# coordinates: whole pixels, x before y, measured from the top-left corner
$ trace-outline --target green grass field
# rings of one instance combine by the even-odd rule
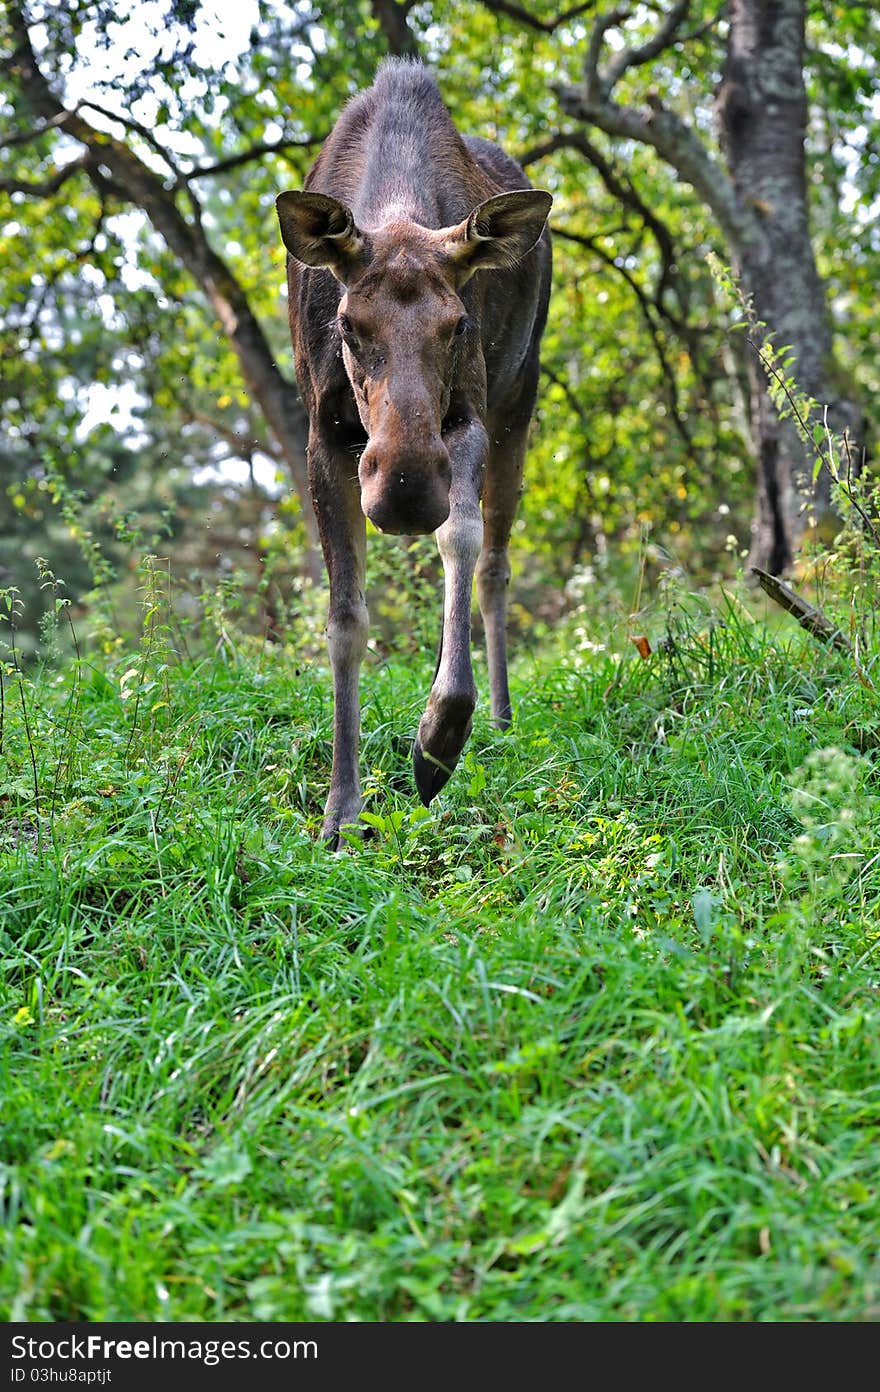
[[[854,664],[785,621],[770,628],[729,597],[712,611],[666,613],[647,661],[628,643],[586,639],[574,620],[517,651],[514,731],[492,731],[483,694],[466,759],[428,813],[413,795],[408,752],[433,667],[428,652],[368,663],[362,689],[371,839],[334,856],[314,840],[329,773],[330,683],[323,657],[227,639],[210,657],[186,656],[170,631],[156,629],[142,647],[4,678],[0,812],[0,1185],[3,1231],[0,1313],[5,1320],[867,1321],[880,1316],[880,1115],[878,698]]]

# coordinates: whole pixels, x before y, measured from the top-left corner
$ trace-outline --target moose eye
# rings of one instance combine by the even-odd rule
[[[467,330],[469,323],[468,315],[463,315],[458,321],[455,327],[454,333],[456,337],[460,337]]]

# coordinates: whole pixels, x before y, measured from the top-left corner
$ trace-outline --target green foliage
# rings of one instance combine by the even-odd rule
[[[876,617],[880,600],[880,513],[878,509],[876,471],[864,456],[860,457],[846,434],[837,437],[829,425],[827,408],[805,395],[792,374],[789,349],[778,346],[727,268],[711,256],[709,264],[731,310],[739,315],[730,328],[741,333],[760,362],[778,417],[793,421],[815,482],[824,471],[828,481],[834,516],[819,527],[813,517],[802,548],[800,565],[802,582],[808,586],[838,625],[838,634],[849,636],[857,668],[860,651],[870,650],[876,635]],[[866,672],[861,672],[862,680],[871,684]]]

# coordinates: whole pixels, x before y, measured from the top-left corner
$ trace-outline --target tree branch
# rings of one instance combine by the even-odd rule
[[[150,129],[134,119],[102,106],[88,98],[78,104],[77,111],[87,108],[94,111],[140,136],[168,167],[177,182],[181,179],[180,172],[172,157]]]
[[[54,118],[45,122],[39,127],[16,132],[0,140],[0,149],[10,148],[35,141],[59,127],[62,123],[67,113],[63,112]]]
[[[107,177],[123,190],[126,200],[142,210],[193,279],[210,306],[237,357],[245,382],[281,445],[303,507],[303,515],[312,547],[306,561],[313,575],[320,575],[317,526],[309,501],[305,454],[306,434],[305,411],[290,382],[278,368],[264,332],[240,283],[222,258],[213,249],[200,222],[195,195],[187,188],[193,207],[194,218],[189,222],[177,205],[173,189],[123,141],[91,125],[77,110],[66,109],[37,64],[21,0],[6,0],[15,49],[10,66],[16,83],[35,116],[50,122],[87,148],[96,167],[96,181],[107,187]]]
[[[599,62],[606,33],[609,28],[615,27],[628,17],[630,10],[626,8],[622,8],[597,16],[588,42],[583,65],[583,89],[591,101],[603,100],[609,94],[604,89],[604,84],[599,72]]]
[[[561,26],[594,8],[598,0],[589,0],[564,11],[551,20],[542,20],[532,14],[522,6],[512,3],[508,0],[482,0],[483,5],[494,13],[503,14],[536,31],[549,34]]]
[[[591,480],[591,469],[599,464],[590,447],[592,424],[586,411],[574,392],[569,382],[546,364],[541,363],[541,372],[561,390],[568,404],[583,428],[583,469],[581,480],[588,507],[578,510],[580,514],[578,530],[573,542],[569,566],[577,565],[589,532],[596,538],[598,531],[593,519],[602,513]]]
[[[371,0],[371,6],[374,15],[382,30],[390,52],[395,55],[418,57],[420,49],[417,39],[409,25],[407,17],[416,0],[376,0]]]
[[[257,438],[253,430],[249,432],[238,431],[197,408],[184,408],[184,415],[190,422],[218,435],[224,440],[231,449],[230,458],[241,458],[250,464],[255,453],[263,454],[279,465],[283,462],[282,454],[276,446],[265,439]]]
[[[783,580],[756,566],[751,566],[752,573],[756,576],[761,587],[775,603],[794,616],[799,624],[816,638],[849,655],[853,653],[852,645],[840,629],[819,609],[808,601]]]
[[[716,12],[709,17],[695,28],[681,36],[677,42],[682,45],[690,43],[697,39],[701,38],[716,27],[721,18],[726,16],[728,9],[728,0],[723,0]]]
[[[625,11],[617,10],[597,18],[587,46],[582,83],[575,85],[558,85],[555,90],[562,110],[576,119],[603,130],[607,135],[648,145],[688,183],[710,207],[731,245],[739,249],[748,244],[762,246],[767,242],[758,212],[742,203],[726,170],[712,155],[695,130],[651,93],[643,110],[617,103],[610,97],[614,85],[628,68],[645,63],[675,42],[675,38],[689,10],[691,0],[678,0],[652,37],[639,47],[622,50],[603,72],[599,63],[607,31],[627,16]]]
[[[678,433],[689,454],[693,449],[693,443],[685,419],[680,410],[677,383],[666,354],[654,316],[654,312],[661,312],[626,268],[618,263],[618,259],[601,247],[596,238],[572,232],[554,225],[553,235],[588,248],[611,269],[623,278],[635,296],[653,344],[667,389],[671,413]]]
[[[592,101],[580,87],[561,87],[556,90],[560,105],[566,114],[599,128],[609,135],[648,145],[685,181],[689,183],[712,210],[723,231],[735,248],[750,243],[762,243],[766,240],[757,212],[741,203],[725,170],[712,156],[692,129],[674,113],[668,110],[654,97],[649,98],[647,111],[640,111],[608,100]]]
[[[185,177],[173,158],[149,128],[132,118],[106,108],[90,100],[81,102],[77,110],[86,107],[121,125],[125,130],[129,130],[141,137],[149,147],[157,154],[173,175],[173,188],[184,189],[196,221],[201,224],[201,208],[194,190],[189,188]]]
[[[655,293],[658,306],[675,273],[677,257],[672,235],[664,224],[643,201],[628,178],[616,168],[582,131],[561,132],[520,155],[517,161],[524,167],[561,149],[572,149],[583,155],[599,175],[609,194],[620,204],[638,216],[654,237],[661,255],[662,266]]]
[[[307,149],[324,143],[326,134],[301,138],[283,138],[273,142],[261,142],[244,151],[221,160],[212,165],[198,166],[188,172],[181,174],[180,179],[184,183],[203,178],[216,176],[270,154],[280,153],[289,148],[298,148]]]
[[[0,179],[0,191],[25,194],[29,197],[49,197],[56,193],[68,180],[81,172],[89,170],[93,162],[90,154],[86,153],[58,169],[49,177],[41,181],[30,181],[11,178]]]
[[[631,67],[643,65],[651,61],[665,49],[673,44],[676,35],[690,9],[691,0],[677,0],[664,21],[660,25],[652,38],[636,48],[624,48],[611,62],[605,72],[603,82],[606,94],[610,93],[623,74]]]

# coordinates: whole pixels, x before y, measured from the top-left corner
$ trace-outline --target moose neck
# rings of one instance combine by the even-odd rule
[[[349,104],[320,161],[314,186],[348,202],[359,226],[369,230],[403,215],[424,226],[437,228],[459,222],[487,193],[485,180],[457,132],[430,73],[417,63],[391,60],[382,65],[373,88]],[[336,149],[346,151],[340,158]]]

